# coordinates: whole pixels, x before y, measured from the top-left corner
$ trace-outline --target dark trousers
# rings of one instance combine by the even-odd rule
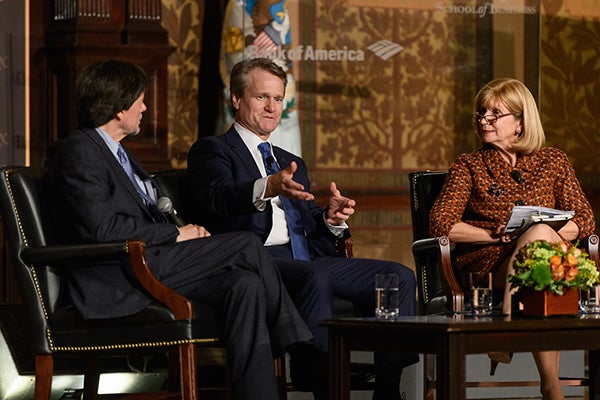
[[[364,311],[364,315],[373,316],[375,308],[375,275],[379,273],[398,273],[400,277],[399,298],[399,314],[403,316],[415,315],[416,305],[416,281],[413,271],[405,266],[395,262],[369,259],[335,257],[316,257],[309,261],[293,260],[289,246],[270,246],[266,248],[274,259],[280,271],[284,283],[297,308],[314,335],[313,343],[317,349],[324,352],[328,351],[328,329],[318,326],[321,322],[334,316],[333,303],[334,295],[348,300]],[[375,354],[376,364],[395,364],[405,366],[416,362],[416,358],[390,354]]]
[[[163,283],[191,299],[209,304],[222,312],[224,333],[234,399],[239,400],[276,400],[278,396],[274,374],[273,355],[283,353],[291,344],[309,341],[312,335],[296,309],[282,283],[278,269],[260,241],[251,233],[229,233],[181,243],[168,247],[161,246],[159,252],[151,249],[148,253],[160,270],[156,272]]]

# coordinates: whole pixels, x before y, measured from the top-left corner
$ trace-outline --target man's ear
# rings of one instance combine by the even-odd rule
[[[231,95],[231,103],[234,109],[237,111],[239,108],[240,99],[235,95]]]

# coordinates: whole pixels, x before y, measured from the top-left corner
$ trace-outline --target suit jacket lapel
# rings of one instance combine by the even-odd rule
[[[274,154],[280,167],[280,169],[284,169],[290,166],[292,160],[288,159],[287,155],[285,154],[281,148],[274,146],[273,145],[274,153]]]
[[[248,148],[239,135],[233,127],[224,135],[224,139],[228,145],[232,148],[233,153],[238,157],[247,170],[252,179],[258,179],[262,177],[260,172],[253,157]]]
[[[85,132],[95,144],[99,147],[102,154],[117,180],[121,183],[121,185],[146,213],[151,217],[152,216],[129,178],[113,154],[107,146],[96,130],[85,130]],[[138,173],[141,168],[135,159],[131,155],[131,154],[126,148],[125,150],[136,173]],[[147,172],[143,174],[147,177]]]

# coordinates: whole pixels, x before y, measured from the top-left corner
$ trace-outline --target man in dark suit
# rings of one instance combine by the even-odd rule
[[[79,127],[59,143],[47,164],[47,183],[53,194],[52,208],[60,222],[65,242],[107,242],[140,239],[146,243],[146,258],[156,277],[164,284],[193,300],[210,304],[221,312],[234,399],[276,400],[278,396],[273,367],[273,355],[292,350],[292,345],[309,342],[312,335],[295,308],[281,281],[278,270],[259,240],[247,233],[239,232],[213,236],[202,226],[190,224],[178,227],[157,210],[156,199],[160,196],[148,175],[121,143],[126,136],[138,134],[140,121],[145,110],[144,95],[148,80],[143,70],[135,65],[120,61],[108,61],[92,64],[83,71],[76,83],[77,115]],[[150,299],[135,280],[128,259],[93,264],[74,270],[68,280],[70,298],[85,318],[117,317],[138,312],[150,303]],[[106,264],[117,264],[109,269]]]
[[[232,70],[230,83],[231,101],[235,111],[235,123],[224,136],[202,138],[193,145],[188,155],[188,171],[190,182],[198,203],[198,209],[203,215],[202,223],[214,232],[249,231],[257,235],[274,258],[281,272],[284,283],[300,312],[315,335],[313,343],[318,352],[314,361],[325,360],[328,341],[326,328],[318,326],[323,320],[333,317],[333,295],[348,299],[363,309],[366,314],[373,315],[375,307],[374,278],[376,273],[398,273],[400,277],[400,315],[413,315],[415,310],[415,278],[411,270],[403,265],[389,261],[344,258],[336,255],[335,242],[349,237],[346,221],[354,212],[355,201],[341,195],[335,183],[331,181],[328,207],[324,209],[317,206],[311,193],[306,164],[302,159],[278,147],[272,146],[268,139],[280,121],[287,77],[282,69],[267,58],[241,61]],[[376,388],[373,399],[399,400],[399,384],[402,367],[416,361],[415,357],[403,357],[386,354],[375,354],[377,367]],[[325,398],[324,382],[309,378],[309,383],[303,382],[299,385],[311,389],[316,397]],[[306,380],[295,373],[292,359],[292,378],[295,386]]]

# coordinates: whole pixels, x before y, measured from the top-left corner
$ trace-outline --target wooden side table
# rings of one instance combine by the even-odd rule
[[[549,350],[589,350],[589,399],[600,400],[600,393],[596,393],[600,348],[600,320],[594,316],[575,316],[513,319],[506,317],[475,318],[459,315],[433,315],[427,316],[403,317],[395,321],[378,321],[373,318],[349,318],[328,320],[322,324],[329,329],[330,343],[330,379],[332,400],[350,400],[350,350],[363,351],[420,353],[436,355],[437,399],[461,400],[466,398],[466,355],[496,351],[513,352],[525,352]]]

